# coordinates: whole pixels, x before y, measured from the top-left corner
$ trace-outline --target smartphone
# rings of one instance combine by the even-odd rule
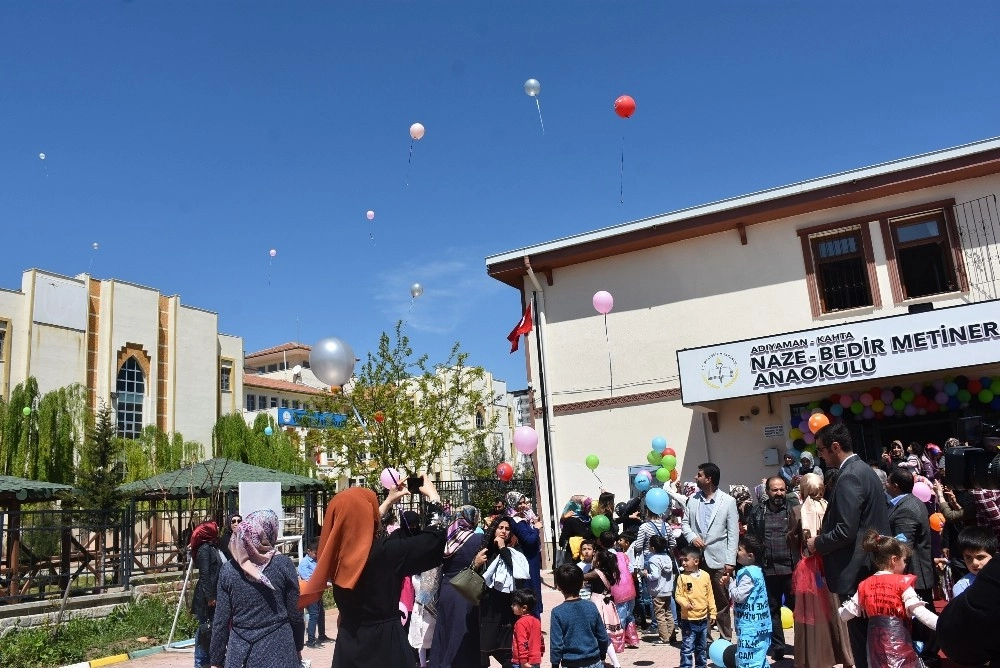
[[[407,478],[407,483],[408,491],[412,494],[418,494],[420,488],[422,484],[422,478],[412,476]]]

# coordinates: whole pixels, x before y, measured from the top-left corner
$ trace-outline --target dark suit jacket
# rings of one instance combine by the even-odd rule
[[[983,567],[973,584],[963,593],[950,601],[941,612],[936,629],[937,639],[942,649],[952,661],[963,666],[977,666],[989,661],[993,664],[1000,660],[1000,634],[988,631],[1000,616],[1000,559],[994,558]]]
[[[831,499],[823,520],[822,532],[816,539],[815,548],[822,556],[829,589],[842,597],[853,595],[861,581],[874,572],[870,556],[862,550],[861,545],[866,531],[871,528],[884,535],[889,533],[888,509],[883,485],[870,466],[859,457],[853,456],[842,467]]]
[[[928,513],[925,505],[912,494],[906,494],[896,506],[889,506],[890,535],[904,534],[913,553],[907,565],[907,572],[917,576],[914,589],[933,589],[935,580],[931,550],[931,543]]]

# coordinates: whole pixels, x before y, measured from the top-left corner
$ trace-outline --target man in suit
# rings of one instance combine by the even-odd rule
[[[928,511],[924,503],[912,494],[914,479],[908,469],[897,468],[889,472],[885,486],[889,502],[889,517],[891,536],[904,536],[913,553],[908,562],[906,572],[916,575],[914,590],[928,604],[928,609],[933,610],[934,566],[931,551],[931,542]],[[913,634],[915,640],[924,641],[924,650],[921,654],[928,666],[937,664],[937,646],[933,632],[922,625],[914,625]]]
[[[889,535],[888,508],[884,488],[872,468],[853,452],[853,443],[848,429],[842,424],[829,424],[816,433],[816,450],[827,466],[839,468],[839,475],[823,521],[821,535],[807,539],[807,549],[822,555],[829,588],[844,602],[856,592],[860,582],[874,572],[870,558],[861,548],[865,532],[870,528],[883,535]],[[868,668],[867,655],[867,617],[861,615],[847,623],[856,668]]]
[[[721,476],[720,468],[711,462],[699,465],[695,482],[700,490],[689,498],[682,525],[683,534],[690,543],[704,552],[701,566],[711,577],[716,605],[718,626],[721,636],[731,640],[733,635],[732,618],[727,590],[721,578],[731,575],[735,569],[739,535],[738,511],[735,498],[718,489]]]

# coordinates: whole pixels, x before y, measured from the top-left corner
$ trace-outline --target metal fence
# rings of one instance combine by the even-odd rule
[[[971,300],[976,302],[1000,298],[1000,216],[996,195],[989,195],[954,206],[954,215],[961,242],[965,273]]]

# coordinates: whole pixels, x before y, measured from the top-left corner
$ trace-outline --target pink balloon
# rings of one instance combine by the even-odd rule
[[[841,395],[839,403],[845,408],[850,408],[853,402],[852,398],[849,394]]]
[[[521,426],[515,430],[513,438],[514,444],[517,451],[523,454],[528,455],[532,454],[537,448],[538,440],[538,435],[534,428],[527,426]]]
[[[872,395],[868,393],[860,394],[859,400],[863,406],[870,406],[873,401]]]
[[[914,484],[912,492],[921,502],[925,503],[929,502],[932,497],[932,490],[925,482],[918,482]]]
[[[613,308],[614,301],[612,295],[606,291],[599,291],[593,295],[593,306],[600,314],[608,314]]]
[[[277,254],[277,252],[275,249],[271,249],[269,252],[270,257],[274,258]]]
[[[404,479],[398,470],[391,468],[385,468],[380,475],[380,483],[388,490],[394,488]]]
[[[367,211],[366,216],[368,220],[373,220],[375,216],[375,212],[371,210]]]

